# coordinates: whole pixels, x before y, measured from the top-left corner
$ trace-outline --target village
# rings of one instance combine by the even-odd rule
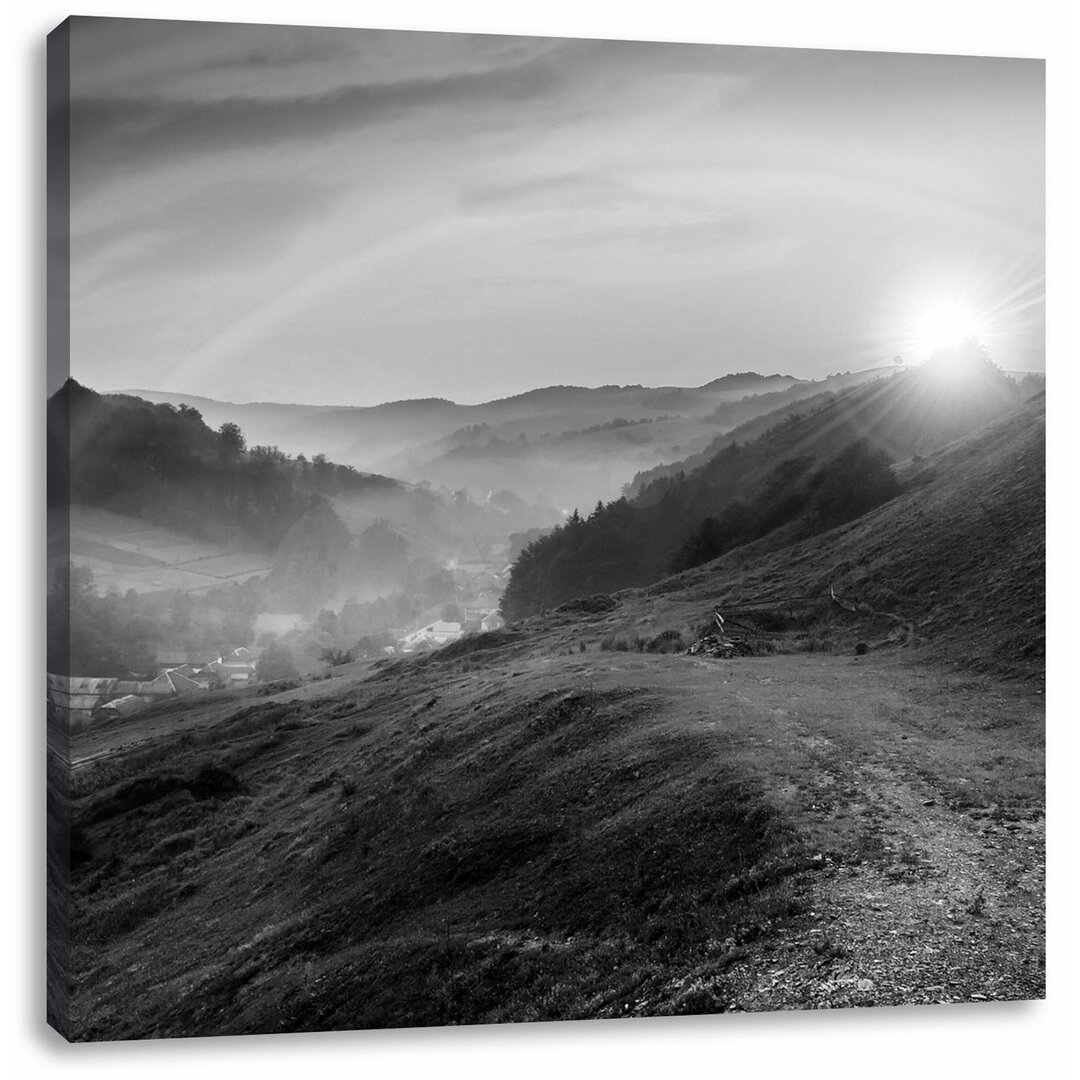
[[[449,567],[458,595],[464,599],[457,607],[464,620],[418,619],[414,628],[400,636],[394,645],[386,647],[385,652],[407,654],[439,647],[459,639],[468,633],[483,633],[501,628],[505,623],[499,613],[499,602],[510,572],[511,566],[500,567],[487,563],[462,563]]]
[[[90,721],[130,716],[163,701],[203,692],[242,689],[262,680],[259,661],[269,644],[280,638],[277,632],[261,633],[255,642],[224,650],[195,650],[173,647],[159,648],[155,655],[156,673],[151,677],[117,678],[47,673],[47,703],[51,718],[64,719],[78,726]],[[387,632],[392,642],[380,648],[384,656],[409,655],[437,649],[468,635],[493,631],[505,625],[498,608],[509,568],[486,563],[465,563],[449,567],[461,602],[455,606],[459,619],[442,619],[443,608],[420,612],[412,625]],[[273,625],[288,630],[281,638],[302,637],[316,629],[311,622],[297,615],[272,615],[256,622],[256,628]],[[327,675],[328,663],[315,661],[300,665],[298,673],[302,678],[318,678]]]

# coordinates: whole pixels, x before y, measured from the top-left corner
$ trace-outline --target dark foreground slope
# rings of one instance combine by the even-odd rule
[[[324,684],[321,697],[283,697],[225,711],[214,721],[96,760],[76,770],[73,1034],[88,1039],[557,1019],[1029,997],[1042,995],[1042,761],[1040,700],[1020,687],[918,669],[889,657],[773,656],[725,663],[678,656],[594,652],[517,658],[496,651],[408,667],[365,683]]]
[[[1043,994],[1042,403],[1034,403],[915,466],[922,480],[886,507],[803,545],[748,548],[656,586],[581,605],[411,661],[352,668],[327,681],[204,698],[88,730],[74,738],[72,1034],[80,1040],[1022,998]],[[643,649],[703,624],[718,600],[728,610],[752,598],[759,637],[782,651],[723,661]],[[819,602],[832,583],[858,610]]]

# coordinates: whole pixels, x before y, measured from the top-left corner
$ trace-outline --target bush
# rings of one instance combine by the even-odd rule
[[[587,596],[573,598],[555,608],[555,613],[579,613],[592,614],[606,612],[615,607],[617,603],[609,594],[598,593]]]
[[[320,659],[333,667],[351,663],[355,658],[351,651],[332,648],[322,649]]]
[[[675,653],[684,651],[686,647],[682,632],[673,628],[669,628],[660,632],[646,643],[645,648],[647,652]]]
[[[272,642],[264,651],[257,662],[256,669],[257,678],[264,681],[299,679],[299,673],[291,650],[285,645],[280,642]]]

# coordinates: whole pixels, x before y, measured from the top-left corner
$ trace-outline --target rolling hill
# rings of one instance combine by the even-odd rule
[[[636,497],[598,506],[587,520],[574,520],[530,545],[518,558],[504,601],[504,613],[515,619],[557,605],[592,587],[606,592],[656,581],[668,570],[682,568],[784,527],[786,540],[813,535],[894,495],[898,487],[884,466],[925,455],[1008,411],[1020,401],[1020,387],[999,370],[974,345],[919,368],[907,369],[828,397],[803,413],[790,412],[748,442],[738,442],[739,431],[732,432],[723,449],[699,467],[659,477],[640,489]]]
[[[127,1038],[1016,999],[1044,994],[1043,813],[1044,400],[1036,397],[900,469],[906,491],[860,518],[793,544],[776,534],[649,587],[585,599],[415,660],[353,664],[324,681],[191,699],[139,717],[92,726],[72,740],[72,1038]],[[719,604],[756,653],[726,661],[682,654]]]
[[[392,402],[370,407],[309,406],[262,403],[232,404],[201,397],[144,390],[124,391],[152,401],[195,407],[213,425],[236,422],[254,443],[276,445],[292,455],[321,453],[355,467],[415,482],[428,481],[451,489],[466,488],[476,498],[507,488],[528,502],[538,500],[567,510],[617,496],[637,473],[704,449],[716,436],[738,424],[804,398],[871,380],[879,373],[868,371],[813,381],[750,372],[724,376],[697,388],[625,386],[539,388],[516,396],[475,405],[462,405],[440,399]]]

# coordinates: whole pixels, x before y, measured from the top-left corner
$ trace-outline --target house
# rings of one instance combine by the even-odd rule
[[[488,632],[500,629],[505,626],[505,620],[496,612],[488,613],[481,621],[480,626],[481,632]]]
[[[102,716],[129,716],[142,710],[146,703],[139,696],[132,694],[127,694],[109,701],[99,707],[98,714]]]
[[[438,620],[403,637],[398,643],[400,648],[406,652],[414,651],[418,648],[433,646],[437,647],[459,639],[462,635],[462,623]]]
[[[143,696],[154,697],[180,695],[201,689],[198,683],[174,670],[170,670],[161,673],[147,685]]]
[[[240,647],[208,664],[205,670],[213,675],[218,682],[226,686],[242,686],[254,681],[256,676],[255,653],[246,647]]]
[[[255,680],[256,651],[242,646],[228,653],[215,656],[202,665],[185,664],[162,673],[172,676],[178,687],[177,692],[186,692],[192,688],[207,689],[213,686],[243,686]]]
[[[489,612],[498,608],[501,600],[501,592],[495,591],[488,591],[475,594],[474,599],[470,601],[469,606],[484,610],[485,612]]]
[[[193,671],[187,676],[198,685],[200,689],[206,690],[212,688],[217,685],[218,680],[214,673],[210,670],[209,666],[204,666]],[[176,670],[186,674],[181,668]]]
[[[246,685],[254,680],[254,669],[252,665],[244,664],[227,664],[218,659],[207,666],[207,670],[213,674],[219,684],[228,687]]]
[[[152,680],[136,681],[117,681],[113,689],[113,697],[134,696],[147,703],[166,697],[179,695],[206,688],[198,679],[198,676],[189,677],[176,670],[169,670],[161,673]]]

